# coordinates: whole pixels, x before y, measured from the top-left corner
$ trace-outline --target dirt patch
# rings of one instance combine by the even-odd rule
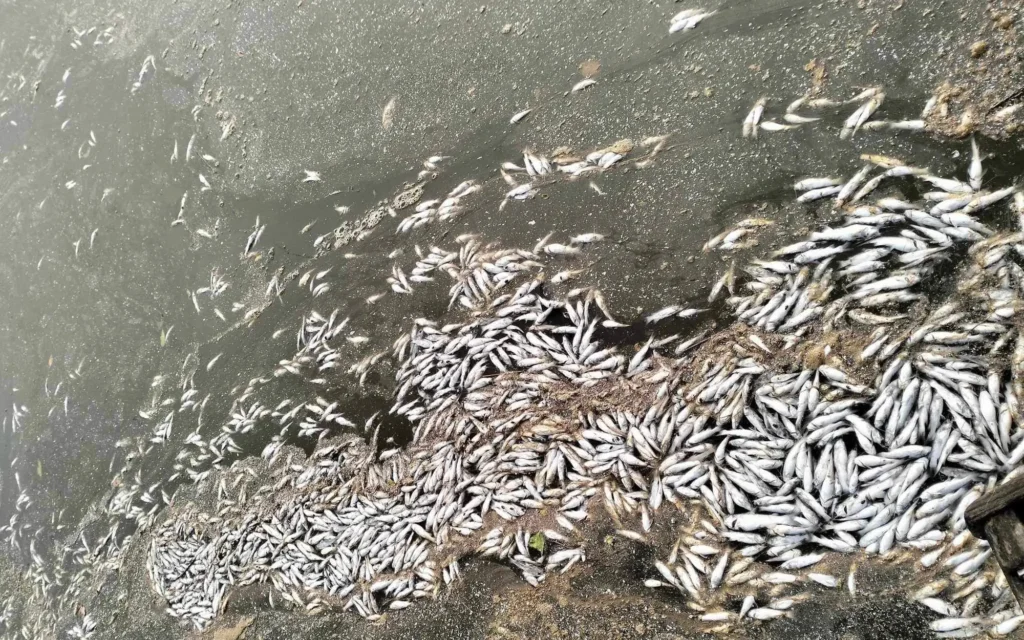
[[[214,630],[212,636],[212,640],[239,640],[245,633],[248,628],[255,621],[255,616],[248,616],[241,619],[233,626]]]

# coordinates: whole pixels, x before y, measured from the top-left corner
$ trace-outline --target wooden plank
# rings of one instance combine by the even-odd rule
[[[985,537],[989,540],[993,555],[1000,565],[1009,587],[1019,605],[1024,607],[1024,581],[1018,576],[1018,571],[1024,563],[1024,525],[1014,511],[1004,511],[999,513],[985,522]]]
[[[1024,566],[1024,526],[1014,512],[1006,511],[996,515],[988,520],[985,525],[985,534],[994,555],[999,563],[1007,572],[1011,571],[1016,575],[1017,570]]]
[[[1019,502],[1024,506],[1024,477],[1018,477],[1010,482],[1000,486],[979,498],[970,505],[965,514],[967,524],[972,533],[977,537],[984,537],[984,528],[985,522],[995,515],[1011,507]]]

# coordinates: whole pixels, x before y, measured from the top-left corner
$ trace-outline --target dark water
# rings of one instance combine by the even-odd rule
[[[454,237],[469,231],[508,247],[529,247],[546,234],[604,233],[611,240],[565,266],[587,270],[578,282],[600,287],[614,310],[628,321],[673,302],[700,306],[714,281],[736,257],[700,253],[703,241],[741,219],[756,214],[777,220],[753,252],[787,241],[819,218],[816,209],[791,203],[794,177],[852,174],[863,151],[893,155],[944,174],[965,171],[967,144],[935,141],[923,134],[870,132],[839,141],[840,113],[798,130],[741,140],[739,124],[758,96],[771,96],[766,117],[777,116],[810,85],[804,64],[823,59],[829,72],[824,94],[844,98],[865,86],[884,85],[889,96],[879,116],[894,119],[915,117],[950,62],[933,54],[960,34],[939,16],[850,3],[728,2],[694,32],[668,36],[667,19],[682,7],[674,3],[502,2],[482,7],[442,0],[414,3],[271,3],[259,6],[186,2],[163,2],[5,3],[0,31],[0,217],[0,407],[27,406],[22,430],[0,432],[0,522],[14,513],[15,471],[34,500],[22,518],[39,526],[63,509],[68,531],[41,533],[41,547],[57,547],[108,492],[127,451],[113,446],[119,438],[146,439],[154,426],[137,415],[153,401],[180,396],[181,368],[190,353],[200,398],[209,393],[202,432],[207,439],[226,421],[238,386],[270,373],[277,362],[292,355],[300,318],[311,309],[351,318],[352,333],[371,337],[370,343],[348,349],[343,368],[389,345],[418,316],[445,322],[446,284],[440,282],[368,306],[366,297],[389,290],[384,280],[396,262],[408,272],[418,247],[452,246]],[[650,168],[616,170],[596,177],[602,196],[582,180],[548,186],[543,197],[497,210],[505,185],[496,172],[501,160],[517,161],[524,147],[545,151],[564,145],[584,150],[670,133],[671,145]],[[386,217],[369,237],[318,257],[311,239],[362,215],[412,182],[426,157],[446,155],[437,178],[428,180],[423,199],[438,197],[470,177],[485,184],[462,217],[396,236],[397,218]],[[342,373],[320,392],[339,400],[357,425],[389,406],[393,371],[384,359],[362,387]],[[315,300],[294,283],[249,326],[230,303],[257,304],[273,273],[330,269],[331,293]],[[136,468],[146,486],[168,477],[184,437],[196,427],[195,414],[177,414],[170,445],[154,448]],[[1022,167],[1014,146],[984,142],[989,180],[1010,183]],[[240,254],[257,218],[268,226],[259,247],[274,250],[272,261],[241,261]],[[221,300],[202,299],[198,315],[186,292],[208,284],[213,269],[231,283]],[[259,400],[270,407],[302,389],[286,376],[262,387]],[[597,85],[579,94],[565,95],[589,58],[602,62]],[[401,444],[409,437],[407,424],[386,418],[380,435]],[[713,323],[713,312],[700,320],[660,326],[658,334],[690,331]],[[257,431],[238,442],[257,455],[274,433]],[[636,327],[606,336],[625,345],[647,337]],[[396,96],[393,127],[381,127],[381,109]],[[156,59],[135,93],[130,90],[148,54]],[[170,227],[186,190],[185,226]],[[510,115],[526,107],[535,109],[520,125],[508,125]],[[302,184],[303,169],[320,171],[323,182]],[[185,147],[194,134],[197,157],[184,163]],[[109,26],[113,41],[94,45],[95,36]],[[221,124],[234,119],[234,132],[222,141]],[[77,49],[75,33],[96,26]],[[214,304],[229,317],[225,323],[212,314]],[[194,233],[218,228],[214,240]],[[213,185],[200,192],[199,172]],[[160,333],[174,326],[165,347]],[[223,353],[209,373],[204,364]]]

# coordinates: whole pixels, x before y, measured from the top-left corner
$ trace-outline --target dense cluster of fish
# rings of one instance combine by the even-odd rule
[[[398,232],[408,232],[435,221],[447,221],[466,211],[466,206],[463,201],[467,196],[480,190],[480,185],[474,181],[469,180],[461,183],[450,191],[445,198],[424,201],[417,204],[413,214],[407,217],[399,224]]]
[[[823,117],[819,115],[809,116],[797,112],[802,109],[809,110],[817,114],[826,109],[836,109],[855,104],[859,106],[844,120],[840,133],[840,138],[845,139],[853,137],[858,131],[899,130],[921,131],[925,129],[925,120],[936,107],[937,99],[933,97],[927,101],[919,119],[909,120],[871,120],[871,118],[882,105],[886,95],[882,87],[872,87],[862,91],[848,100],[836,100],[805,95],[788,104],[782,117],[784,122],[764,119],[768,98],[764,97],[759,98],[743,120],[742,133],[744,138],[757,138],[759,130],[774,132],[791,130],[820,121]]]
[[[597,289],[578,289],[561,301],[546,294],[546,277],[528,274],[570,247],[541,241],[534,251],[498,249],[463,236],[458,251],[434,249],[421,259],[422,274],[444,271],[453,282],[449,299],[471,311],[471,319],[442,326],[423,319],[395,343],[397,393],[392,411],[415,425],[410,446],[378,449],[376,438],[328,437],[323,425],[341,416],[335,403],[306,404],[305,429],[321,441],[308,461],[280,460],[280,445],[264,452],[277,480],[255,491],[262,499],[248,509],[221,484],[220,512],[163,524],[152,542],[149,565],[153,581],[175,614],[202,628],[213,619],[229,585],[270,581],[281,599],[310,610],[339,605],[374,620],[457,579],[460,559],[476,554],[509,563],[533,585],[586,559],[584,523],[601,503],[622,538],[644,543],[665,507],[707,512],[700,525],[683,530],[646,585],[679,590],[714,630],[727,631],[745,619],[764,620],[785,616],[817,588],[857,590],[856,562],[840,577],[815,568],[830,553],[913,553],[923,568],[949,572],[911,590],[908,595],[938,613],[933,630],[961,637],[1010,634],[1023,619],[983,543],[965,531],[963,512],[972,501],[1015,470],[1024,455],[1019,413],[1021,344],[1014,321],[1024,280],[1024,233],[991,230],[976,215],[1016,193],[1014,187],[983,192],[977,151],[966,181],[942,178],[882,156],[865,156],[868,165],[849,180],[805,179],[796,186],[804,192],[829,188],[841,221],[744,268],[745,282],[730,268],[716,292],[725,291],[738,323],[724,333],[649,340],[632,355],[602,341],[601,331],[618,325]],[[316,314],[303,322],[295,361],[328,362],[342,322]],[[884,179],[915,178],[939,189],[917,205],[892,196],[861,203]],[[947,299],[930,305],[918,286],[949,260],[957,260],[956,291]],[[723,608],[724,594],[746,591],[739,610]]]
[[[0,536],[29,560],[22,578],[32,592],[0,599],[0,637],[92,637],[98,617],[84,609],[103,577],[123,570],[127,552],[144,544],[148,577],[170,615],[201,631],[217,620],[233,588],[263,583],[271,605],[306,611],[351,610],[372,621],[440,593],[474,557],[507,563],[534,586],[585,561],[598,531],[609,527],[622,539],[656,548],[644,585],[677,591],[710,632],[728,633],[748,621],[787,617],[822,588],[858,592],[857,567],[865,555],[910,558],[923,570],[907,595],[936,613],[930,627],[942,637],[1005,636],[1024,621],[987,546],[964,530],[966,506],[1017,470],[1024,456],[1020,409],[1024,344],[1016,323],[1024,281],[1024,232],[1002,230],[988,211],[1011,199],[1024,229],[1024,196],[1013,187],[984,190],[981,152],[974,142],[966,180],[935,176],[930,170],[872,154],[851,178],[809,177],[796,183],[797,203],[832,203],[835,223],[740,269],[733,263],[713,287],[708,304],[722,298],[736,322],[724,330],[647,338],[627,349],[613,330],[628,326],[614,317],[600,290],[584,286],[558,296],[554,287],[586,272],[576,260],[604,236],[586,232],[557,243],[547,236],[530,249],[503,248],[466,233],[450,247],[417,247],[414,266],[393,265],[385,293],[370,295],[366,304],[446,283],[452,323],[419,318],[386,350],[375,349],[338,310],[302,314],[292,356],[231,391],[230,407],[210,430],[204,379],[225,356],[187,354],[174,389],[172,374],[152,378],[150,402],[138,411],[146,436],[119,440],[108,470],[122,462],[100,511],[74,530],[55,512],[43,523],[26,517],[34,499],[16,469],[13,511]],[[635,144],[629,139],[580,155],[565,147],[500,165],[507,190],[498,208],[533,198],[548,184],[598,175],[629,163],[643,169],[667,148],[668,136],[653,136]],[[841,139],[869,130],[920,130],[938,102],[930,100],[919,120],[873,120],[886,95],[875,86],[844,102],[806,96],[788,105],[780,121],[764,119],[768,101],[760,98],[743,122],[743,136],[792,129],[818,121],[820,110],[855,107],[842,123]],[[186,292],[197,314],[251,322],[292,282],[313,301],[332,292],[331,266],[271,277],[261,301],[224,301],[232,286],[221,267]],[[336,391],[342,370],[360,385],[385,361],[396,369],[390,419],[409,422],[412,443],[380,442],[381,415],[354,422]],[[434,200],[417,201],[446,158],[434,155],[424,162],[411,198],[384,210],[412,209],[397,225],[398,234],[453,220],[486,192],[484,183],[468,179]],[[221,219],[199,221],[188,210],[189,199],[215,190],[220,164],[192,134],[181,155],[176,138],[169,162],[187,164],[198,187],[184,190],[170,227],[182,227],[194,242],[219,240]],[[748,218],[708,240],[705,252],[751,249],[767,219]],[[85,359],[43,384],[49,417],[69,413],[69,388],[82,374]],[[642,316],[643,331],[674,319],[702,318],[709,311],[682,301]],[[267,226],[258,219],[238,245],[243,265],[267,258],[260,244]],[[143,481],[142,460],[177,445],[169,478]],[[75,29],[70,47],[111,44],[115,27]],[[689,31],[717,12],[688,8],[671,18],[669,33]],[[213,498],[204,505],[176,507],[176,489],[188,481]],[[263,388],[278,379],[296,381],[306,395],[269,400]],[[921,202],[878,192],[908,179],[926,186]],[[131,96],[150,89],[157,58],[148,55],[130,86]],[[30,409],[16,399],[2,423],[16,433]],[[99,143],[93,131],[79,138],[77,158],[87,162]],[[99,228],[71,243],[75,260],[94,247]],[[67,110],[70,68],[54,96],[53,109]],[[337,229],[315,237],[317,251],[336,247]],[[262,457],[248,457],[241,438],[260,438]],[[952,292],[939,301],[931,285],[952,280]],[[221,142],[234,133],[233,117],[219,122]],[[324,182],[320,172],[304,169],[303,186]],[[381,125],[390,129],[397,103],[390,98]],[[576,94],[597,84],[586,77],[569,90]],[[288,445],[316,442],[309,457]],[[160,328],[160,347],[168,343],[174,326]],[[688,515],[682,529],[665,512]],[[515,125],[533,112],[527,108],[510,118]],[[61,181],[66,190],[80,189],[79,180]],[[27,79],[9,77],[19,91]],[[273,340],[296,329],[277,328]]]
[[[398,367],[393,413],[413,423],[411,445],[378,447],[378,422],[371,417],[359,437],[339,402],[320,396],[266,406],[254,397],[259,384],[274,377],[295,376],[316,386],[343,361],[342,348],[365,343],[337,313],[308,312],[298,328],[295,355],[238,393],[229,418],[207,442],[200,434],[207,401],[183,367],[180,399],[160,399],[164,377],[153,379],[153,401],[139,416],[154,423],[150,439],[126,455],[129,462],[170,440],[176,414],[199,414],[167,482],[144,485],[139,474],[112,493],[106,510],[148,536],[148,574],[173,615],[203,630],[218,616],[230,587],[268,582],[271,601],[308,610],[351,609],[373,621],[458,579],[460,563],[475,555],[506,562],[534,586],[586,559],[590,522],[610,514],[617,536],[650,544],[664,508],[703,513],[653,565],[646,586],[677,589],[711,630],[726,632],[744,621],[786,617],[817,588],[856,588],[856,562],[840,577],[816,566],[837,564],[828,554],[912,552],[933,579],[908,594],[940,615],[932,629],[957,636],[1012,633],[1022,619],[986,546],[964,530],[963,513],[968,504],[1016,469],[1024,454],[1018,406],[1022,383],[1013,372],[1024,358],[1015,323],[1024,235],[997,231],[978,216],[1012,196],[1014,210],[1024,216],[1024,198],[1013,187],[984,191],[981,155],[975,144],[966,180],[943,178],[888,157],[871,155],[851,179],[807,178],[796,183],[799,203],[833,200],[838,222],[739,270],[731,266],[713,288],[712,300],[723,294],[738,323],[723,332],[649,339],[633,354],[605,341],[604,331],[625,325],[613,317],[599,290],[583,287],[556,299],[547,288],[580,273],[572,268],[547,276],[548,261],[574,260],[600,234],[579,234],[563,245],[544,237],[532,250],[502,249],[465,234],[455,248],[420,251],[409,277],[396,263],[389,285],[403,295],[447,275],[450,305],[469,313],[469,319],[441,326],[422,318],[395,342],[390,357]],[[98,539],[67,552],[93,571],[116,568],[131,541],[114,524]],[[216,486],[216,510],[187,510],[158,525],[158,514],[174,501],[172,485],[183,479]],[[48,567],[31,542],[29,573],[43,594],[65,584],[65,603],[80,593],[87,578]],[[272,420],[281,428],[262,452],[265,463],[226,464],[244,455],[235,438],[264,428]],[[868,196],[899,179],[916,179],[935,189],[914,204],[889,193],[867,205]],[[932,304],[921,289],[948,262],[957,263],[956,293]],[[752,218],[710,240],[708,248],[739,248],[744,231],[770,223]],[[646,315],[646,324],[706,311],[674,305]],[[291,437],[318,441],[313,455],[303,460],[285,448]],[[207,284],[191,294],[217,298],[228,286],[216,269]],[[388,353],[379,351],[348,369],[361,378]],[[88,638],[96,623],[84,612],[69,633]],[[313,294],[330,268],[298,278]],[[735,593],[747,594],[737,611],[724,605]],[[465,196],[477,183],[464,182],[447,198]],[[4,530],[17,546],[17,515]],[[17,512],[31,503],[24,491]],[[28,410],[15,404],[15,420]]]

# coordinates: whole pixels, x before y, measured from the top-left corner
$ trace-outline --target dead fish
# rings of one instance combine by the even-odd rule
[[[604,235],[597,233],[586,233],[575,236],[570,239],[570,244],[588,244],[598,242],[604,240]]]
[[[714,15],[716,11],[706,12],[702,10],[691,10],[682,11],[676,14],[673,18],[670,24],[669,33],[672,34],[682,31],[686,31],[694,29],[705,19],[710,16]]]
[[[680,311],[680,307],[676,306],[669,306],[649,315],[645,319],[646,324],[652,324],[673,316]]]
[[[821,119],[817,117],[807,117],[792,113],[787,112],[783,117],[786,122],[796,125],[811,123]]]
[[[773,132],[789,130],[801,127],[801,124],[783,124],[772,121],[761,121],[759,125],[762,130]]]
[[[543,247],[543,251],[548,254],[555,255],[574,255],[580,252],[579,248],[556,243],[550,243],[552,244],[547,244]]]
[[[767,99],[766,97],[761,97],[756,102],[744,120],[742,134],[744,138],[750,137],[757,138],[757,132]]]
[[[980,190],[982,185],[983,172],[981,158],[976,139],[972,135],[971,144],[972,154],[968,172],[970,185],[974,191]]]
[[[576,83],[571,89],[570,93],[575,93],[597,84],[597,81],[590,78],[586,78]]]
[[[223,354],[224,353],[220,353],[215,356],[207,363],[206,368],[207,371],[210,371]]]
[[[532,109],[526,109],[519,112],[512,116],[510,120],[510,124],[516,124],[526,118],[532,111]]]
[[[383,108],[381,118],[382,128],[385,130],[389,130],[393,123],[397,102],[397,96],[390,99]]]
[[[807,178],[797,181],[794,185],[794,190],[799,191],[805,191],[841,185],[844,183],[844,180],[832,177],[821,177],[819,178]]]
[[[581,270],[566,270],[557,273],[551,277],[550,282],[553,284],[558,284],[566,281],[584,272]]]

